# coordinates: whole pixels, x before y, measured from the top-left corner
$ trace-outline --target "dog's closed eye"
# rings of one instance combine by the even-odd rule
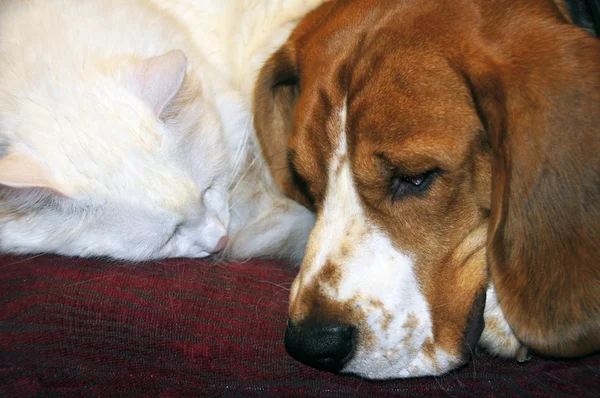
[[[393,202],[400,200],[410,196],[421,196],[427,193],[435,178],[439,173],[439,169],[433,169],[420,174],[410,175],[395,175],[391,177],[389,190],[391,194]]]

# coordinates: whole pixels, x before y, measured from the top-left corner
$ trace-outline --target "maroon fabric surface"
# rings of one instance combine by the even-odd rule
[[[158,263],[132,264],[42,256],[31,258],[0,256],[0,396],[284,396],[355,397],[376,396],[470,396],[553,397],[564,396],[585,397],[600,396],[600,355],[574,361],[552,361],[535,358],[527,364],[487,357],[478,357],[468,366],[443,377],[374,382],[322,372],[301,365],[286,354],[282,341],[287,312],[288,292],[295,271],[279,263],[256,261],[241,264],[215,265],[200,261],[176,259]]]

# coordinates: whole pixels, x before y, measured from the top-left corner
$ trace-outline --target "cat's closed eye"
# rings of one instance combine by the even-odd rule
[[[164,246],[168,245],[177,235],[179,232],[183,224],[182,222],[179,222],[173,227],[172,232],[168,236],[164,244]]]

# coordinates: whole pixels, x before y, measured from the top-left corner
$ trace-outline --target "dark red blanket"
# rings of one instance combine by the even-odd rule
[[[442,377],[375,382],[321,372],[301,365],[286,354],[282,342],[287,312],[288,290],[296,271],[279,263],[256,261],[239,264],[217,265],[199,261],[176,259],[158,263],[132,264],[42,256],[31,258],[0,256],[0,396],[66,395],[81,396],[317,396],[321,397],[446,396],[549,396],[600,397],[600,355],[574,361],[552,361],[535,358],[528,364],[520,365],[513,361],[478,356],[469,366]]]

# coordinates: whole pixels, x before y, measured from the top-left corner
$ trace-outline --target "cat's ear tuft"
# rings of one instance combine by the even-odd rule
[[[50,172],[46,166],[31,154],[25,151],[15,150],[0,158],[0,185],[16,188],[42,188],[49,189],[62,196],[66,196],[58,184],[53,180]]]
[[[180,89],[184,78],[187,65],[187,59],[184,53],[179,50],[173,50],[162,55],[145,59],[139,63],[134,72],[134,86],[136,90],[136,94],[153,109],[154,112],[158,117]]]

